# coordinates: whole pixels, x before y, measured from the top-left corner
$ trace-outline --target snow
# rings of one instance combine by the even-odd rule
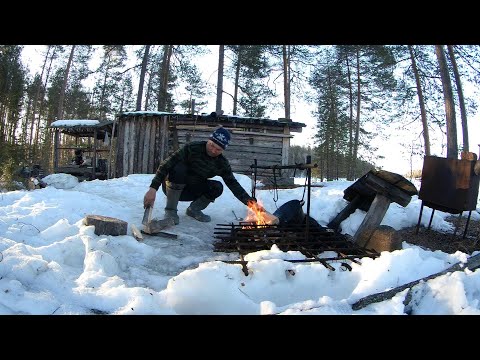
[[[426,250],[403,241],[401,250],[381,253],[378,258],[359,258],[360,264],[351,263],[352,271],[345,270],[339,262],[332,262],[335,272],[317,262],[294,263],[285,260],[305,258],[300,252],[282,252],[277,246],[246,255],[248,276],[243,273],[241,265],[227,263],[221,260],[240,260],[237,253],[214,252],[214,229],[217,224],[236,222],[236,217],[246,217],[248,208],[237,200],[226,186],[221,197],[203,211],[212,217],[211,223],[201,223],[185,215],[189,202],[179,202],[180,224],[170,229],[178,238],[147,237],[141,243],[132,236],[131,225],[141,228],[143,213],[143,197],[153,177],[149,174],[135,174],[120,178],[79,182],[75,177],[65,174],[54,174],[41,179],[49,185],[42,189],[0,192],[0,314],[12,315],[29,314],[37,315],[138,314],[266,315],[271,314],[294,315],[365,315],[480,314],[480,272],[466,270],[447,274],[416,285],[408,309],[403,303],[407,290],[397,293],[392,299],[370,305],[360,310],[353,310],[351,305],[364,296],[386,290],[444,270],[458,262],[465,262],[469,255],[458,251],[453,254]],[[312,187],[310,213],[321,225],[325,225],[346,206],[342,191],[353,183],[345,180],[314,184],[323,186]],[[405,208],[392,202],[381,224],[398,229],[417,225],[421,202],[416,195]],[[94,226],[85,226],[82,221],[89,213],[117,218],[128,222],[127,236],[94,235]],[[256,197],[270,213],[289,200],[306,198],[303,186],[293,189],[280,189],[275,203],[273,190],[256,189]],[[357,210],[342,223],[342,232],[353,235],[363,220],[366,212]],[[451,232],[453,227],[444,219],[451,214],[435,211],[432,223],[433,230]],[[162,218],[166,198],[160,190],[155,204],[153,217]],[[250,193],[252,181],[247,175],[234,174],[241,185]],[[424,210],[421,224],[427,226],[432,211]],[[480,220],[478,210],[472,212],[472,220]],[[305,179],[296,179],[297,184],[305,184]]]

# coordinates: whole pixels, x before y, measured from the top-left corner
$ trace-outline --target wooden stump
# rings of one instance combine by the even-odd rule
[[[87,215],[84,219],[84,224],[88,226],[95,225],[95,231],[94,231],[96,235],[113,235],[111,236],[126,235],[127,233],[128,223],[122,220],[115,218],[99,215]]]
[[[378,252],[389,251],[389,252],[402,249],[402,241],[400,237],[395,229],[389,226],[385,225],[379,225],[373,233],[371,237],[368,241],[366,245],[367,248],[372,249]]]

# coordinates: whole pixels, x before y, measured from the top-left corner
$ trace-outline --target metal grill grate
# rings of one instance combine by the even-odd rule
[[[298,251],[305,255],[308,259],[287,260],[293,262],[307,262],[318,261],[331,270],[336,270],[327,262],[332,261],[344,261],[348,260],[359,263],[356,259],[364,257],[375,257],[380,256],[377,252],[359,247],[353,242],[348,240],[346,236],[328,228],[322,227],[315,227],[306,232],[304,226],[257,225],[249,222],[241,222],[237,224],[217,224],[214,233],[214,237],[219,240],[214,243],[215,252],[239,252],[241,261],[224,261],[228,263],[238,263],[243,265],[246,274],[245,262],[242,257],[251,252],[263,250],[270,250],[275,243],[281,251]],[[330,257],[318,257],[322,252],[334,251],[338,256]],[[347,263],[343,263],[347,268],[352,269]]]

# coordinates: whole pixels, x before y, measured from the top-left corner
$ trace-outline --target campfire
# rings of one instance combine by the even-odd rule
[[[279,222],[279,218],[271,214],[264,209],[261,203],[252,203],[248,205],[247,211],[247,215],[243,222],[249,224],[242,227],[246,229],[251,228],[267,227],[265,225],[277,225]]]
[[[376,252],[361,248],[346,238],[346,236],[333,230],[319,225],[313,218],[309,219],[309,227],[306,226],[305,217],[298,200],[293,200],[283,205],[276,211],[274,216],[261,208],[253,207],[248,210],[248,214],[244,221],[240,221],[239,224],[232,223],[228,224],[219,224],[215,227],[214,236],[217,240],[214,244],[215,251],[226,252],[239,252],[241,261],[226,261],[224,262],[241,264],[244,272],[248,277],[247,261],[242,257],[251,252],[263,250],[270,250],[274,244],[282,251],[298,251],[305,255],[306,259],[286,260],[295,262],[318,261],[331,270],[335,270],[327,261],[348,261],[359,263],[357,259],[365,256],[370,257],[379,256]],[[328,257],[318,257],[319,254],[327,251],[337,252],[338,256]],[[291,210],[299,210],[297,213]],[[349,267],[347,263],[345,267]]]

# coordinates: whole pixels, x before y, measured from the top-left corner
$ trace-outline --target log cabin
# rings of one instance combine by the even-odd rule
[[[137,111],[120,113],[115,120],[118,133],[114,171],[114,177],[120,177],[140,173],[153,174],[164,159],[188,142],[206,140],[217,127],[222,126],[230,131],[232,135],[230,146],[222,153],[230,162],[233,172],[248,175],[252,175],[250,167],[256,158],[259,165],[269,166],[276,165],[288,165],[290,140],[295,132],[301,132],[305,124],[282,118],[277,120],[226,115],[218,115],[214,113],[197,115],[169,113],[165,112]]]

